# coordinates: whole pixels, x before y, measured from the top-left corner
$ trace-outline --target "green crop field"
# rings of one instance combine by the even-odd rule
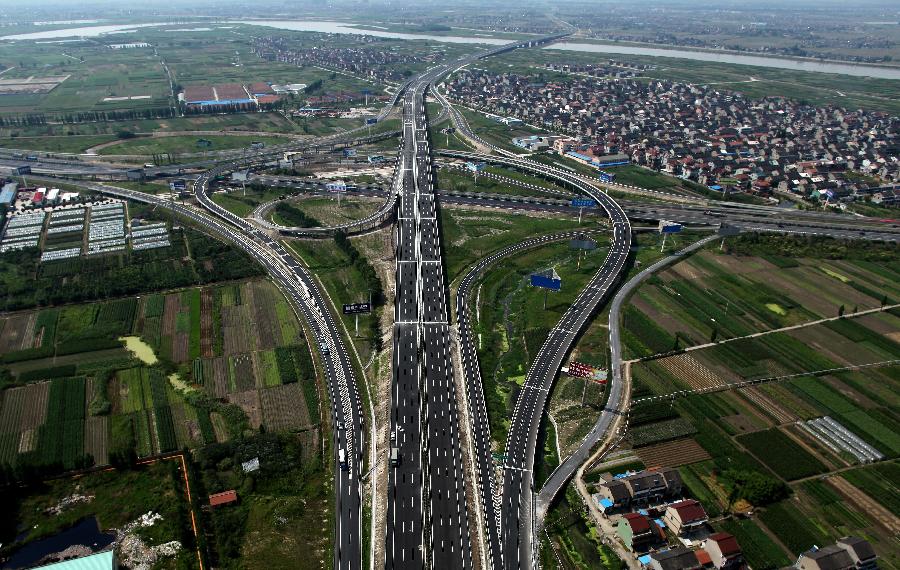
[[[793,559],[788,557],[778,545],[754,523],[748,520],[731,519],[723,521],[718,525],[722,530],[735,536],[741,546],[745,559],[754,569],[763,570],[773,570],[790,565]]]
[[[785,479],[790,480],[811,476],[825,471],[826,467],[780,430],[774,428],[745,435],[738,437],[737,441],[773,470],[777,474]]]

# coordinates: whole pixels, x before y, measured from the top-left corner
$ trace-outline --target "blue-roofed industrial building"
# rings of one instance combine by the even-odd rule
[[[54,563],[44,566],[39,567],[38,570],[115,570],[117,567],[114,551],[110,550],[99,553],[75,559]]]

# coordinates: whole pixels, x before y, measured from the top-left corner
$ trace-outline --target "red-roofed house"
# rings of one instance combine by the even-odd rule
[[[717,532],[708,537],[703,546],[704,550],[709,553],[711,561],[716,568],[725,569],[735,569],[743,567],[743,561],[742,550],[735,537],[727,532]]]
[[[702,549],[694,551],[696,557],[699,564],[704,567],[712,567],[712,560],[710,554],[706,551]]]
[[[637,513],[625,513],[619,521],[617,527],[617,533],[621,538],[626,547],[630,550],[637,551],[664,538],[662,531],[658,525],[652,521],[645,515]]]
[[[235,489],[226,491],[210,495],[209,498],[209,504],[213,507],[231,503],[236,502],[238,498]]]
[[[690,532],[705,525],[708,519],[703,507],[696,500],[688,499],[672,504],[667,507],[663,516],[663,520],[675,535],[679,535],[685,532]]]

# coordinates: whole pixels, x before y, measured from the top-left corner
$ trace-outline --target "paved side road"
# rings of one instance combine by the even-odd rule
[[[719,238],[713,234],[649,266],[640,272],[619,289],[612,301],[609,316],[611,363],[609,387],[610,393],[609,404],[601,413],[595,424],[581,443],[578,449],[563,461],[548,478],[537,497],[537,521],[542,523],[550,504],[580,466],[587,460],[593,447],[605,436],[611,435],[610,430],[615,420],[625,412],[628,400],[627,395],[631,386],[625,386],[622,373],[621,342],[619,326],[621,311],[624,303],[637,286],[654,273]],[[614,398],[613,393],[627,396]]]

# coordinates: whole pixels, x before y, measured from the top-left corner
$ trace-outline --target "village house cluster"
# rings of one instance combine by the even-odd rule
[[[297,65],[315,65],[341,71],[381,82],[396,82],[404,79],[405,66],[420,64],[429,64],[442,59],[443,54],[439,52],[424,55],[415,55],[392,47],[378,46],[385,41],[369,36],[359,36],[359,42],[373,45],[361,48],[351,47],[328,47],[303,45],[292,39],[277,37],[256,38],[253,45],[255,53],[264,60],[275,61]]]
[[[696,570],[707,569],[738,570],[747,568],[741,546],[735,536],[715,528],[700,502],[694,499],[685,497],[686,489],[677,468],[659,468],[613,474],[604,472],[592,496],[593,508],[614,530],[614,540],[631,555],[626,557],[629,568],[639,567],[648,570]],[[812,548],[801,554],[793,566],[797,570],[877,570],[877,557],[870,543],[859,537],[845,537],[830,545]]]
[[[560,81],[542,82],[536,75],[496,74],[475,70],[459,72],[448,84],[448,93],[456,102],[494,114],[518,118],[528,124],[570,137],[567,141],[554,143],[560,153],[574,149],[588,157],[625,154],[631,162],[715,188],[722,187],[763,195],[788,194],[831,203],[865,199],[884,204],[900,202],[900,156],[898,142],[899,118],[883,113],[828,107],[819,108],[778,97],[755,99],[714,87],[660,80],[600,79],[574,74]]]

